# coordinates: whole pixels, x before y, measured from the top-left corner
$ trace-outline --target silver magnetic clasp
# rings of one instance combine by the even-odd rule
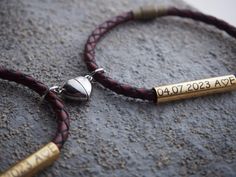
[[[64,98],[72,100],[83,101],[88,101],[90,97],[92,90],[92,85],[93,75],[97,73],[98,72],[104,72],[103,68],[99,68],[97,69],[88,75],[84,76],[80,76],[69,80],[61,87],[55,86],[50,88],[50,90],[60,95]]]
[[[87,101],[90,97],[92,90],[92,85],[89,79],[86,77],[85,77],[80,76],[73,79],[68,80],[64,85],[62,88],[63,89],[62,94],[63,97],[73,100]]]

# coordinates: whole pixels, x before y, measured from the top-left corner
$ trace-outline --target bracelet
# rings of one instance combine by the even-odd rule
[[[4,67],[0,66],[0,78],[5,80],[12,81],[26,86],[37,93],[41,96],[44,96],[45,100],[51,105],[56,116],[57,124],[57,129],[56,134],[52,141],[25,159],[16,164],[6,171],[1,174],[0,172],[0,177],[26,177],[31,176],[37,173],[37,172],[50,165],[59,157],[60,150],[67,139],[69,133],[70,119],[62,101],[60,100],[56,94],[49,90],[47,86],[40,82],[36,80],[30,76],[17,71],[5,69]]]
[[[105,87],[119,94],[129,97],[152,101],[157,102],[163,102],[176,100],[206,95],[209,94],[222,92],[231,91],[236,89],[236,80],[235,75],[231,75],[200,80],[158,87],[155,87],[151,89],[139,88],[134,87],[126,84],[121,83],[109,77],[103,72],[98,72],[94,77],[95,80]],[[202,13],[189,10],[182,10],[174,7],[166,8],[157,8],[153,6],[146,7],[142,7],[136,10],[124,13],[109,20],[104,22],[96,28],[88,38],[84,51],[84,60],[86,64],[89,71],[93,72],[100,68],[96,62],[95,55],[95,49],[97,44],[102,37],[111,30],[117,26],[123,23],[133,20],[148,20],[153,19],[158,17],[171,16],[176,16],[185,18],[189,18],[194,20],[203,22],[207,24],[212,25],[225,32],[234,38],[236,38],[236,28],[223,21],[216,18],[212,16],[206,15]]]

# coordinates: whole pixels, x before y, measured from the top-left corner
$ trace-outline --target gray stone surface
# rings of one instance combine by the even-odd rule
[[[236,92],[228,93],[159,105],[118,96],[110,91],[103,88],[97,84],[90,102],[86,103],[66,102],[71,118],[71,135],[62,152],[60,159],[51,167],[41,173],[38,177],[53,176],[61,177],[80,176],[224,176],[231,177],[236,176],[236,121],[235,117],[236,109]],[[52,1],[46,0],[0,0],[0,60],[2,65],[23,71],[50,85],[61,84],[66,80],[87,73],[82,57],[83,47],[88,36],[94,27],[110,17],[148,2],[185,7],[183,2],[176,0],[163,1],[125,0],[69,0],[65,1],[59,0]],[[236,41],[224,33],[203,24],[176,18],[162,18],[146,24],[132,22],[116,29],[107,35],[97,47],[97,59],[100,65],[104,67],[111,76],[121,81],[141,87],[151,87],[157,83],[163,84],[227,74],[235,72]],[[16,84],[0,81],[1,96],[0,101],[0,172],[15,162],[38,149],[41,145],[47,143],[54,135],[55,123],[50,108],[45,104],[40,106],[38,96],[30,91]]]

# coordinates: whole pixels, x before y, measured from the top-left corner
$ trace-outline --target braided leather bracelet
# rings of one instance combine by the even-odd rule
[[[105,87],[119,94],[129,97],[152,101],[156,102],[162,102],[175,100],[193,97],[200,96],[212,93],[216,93],[234,90],[236,89],[236,82],[235,75],[231,75],[200,80],[170,85],[158,87],[151,89],[138,88],[125,84],[120,83],[109,77],[103,72],[98,72],[94,77],[94,79]],[[166,8],[157,8],[154,6],[149,6],[147,7],[142,7],[136,10],[124,13],[109,20],[103,23],[96,28],[89,37],[85,46],[84,55],[84,60],[90,72],[96,71],[99,67],[95,59],[95,50],[96,46],[99,41],[104,35],[115,27],[123,23],[133,20],[149,20],[158,17],[171,16],[175,16],[193,19],[194,20],[203,22],[207,24],[215,26],[219,29],[224,31],[234,38],[236,38],[236,28],[223,21],[216,18],[212,16],[206,15],[202,13],[189,10],[182,10],[174,7]]]
[[[56,115],[57,123],[57,129],[56,134],[53,140],[49,143],[36,152],[31,155],[22,161],[18,163],[0,175],[0,177],[26,177],[31,176],[46,167],[52,164],[59,156],[60,150],[67,139],[68,138],[70,121],[68,114],[62,102],[55,93],[51,92],[43,83],[36,80],[30,76],[21,73],[17,71],[5,69],[5,68],[0,66],[0,78],[6,80],[13,81],[22,85],[26,86],[45,98],[49,103],[52,107]]]

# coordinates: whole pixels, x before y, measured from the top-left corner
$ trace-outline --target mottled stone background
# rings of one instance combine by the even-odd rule
[[[82,176],[222,176],[231,177],[236,176],[236,92],[222,94],[159,105],[118,96],[96,83],[91,101],[85,103],[67,102],[66,104],[71,116],[71,134],[62,152],[60,159],[51,167],[41,173],[38,177],[53,176],[61,177]],[[138,6],[152,2],[159,4],[174,5],[181,7],[187,6],[179,0],[128,0],[53,0],[0,0],[0,57],[1,65],[20,70],[33,76],[50,86],[57,84],[61,85],[65,80],[88,73],[83,62],[83,47],[88,36],[94,27],[110,17]],[[177,18],[169,17],[146,23],[131,22],[119,27],[107,35],[98,46],[96,55],[99,64],[104,67],[111,76],[120,81],[139,86],[151,87],[157,84],[163,84],[228,74],[235,73],[236,41],[221,31],[203,24]],[[53,137],[55,126],[54,118],[47,104],[39,105],[39,97],[34,93],[18,85],[0,80],[1,93],[0,104],[0,172],[46,143]]]

